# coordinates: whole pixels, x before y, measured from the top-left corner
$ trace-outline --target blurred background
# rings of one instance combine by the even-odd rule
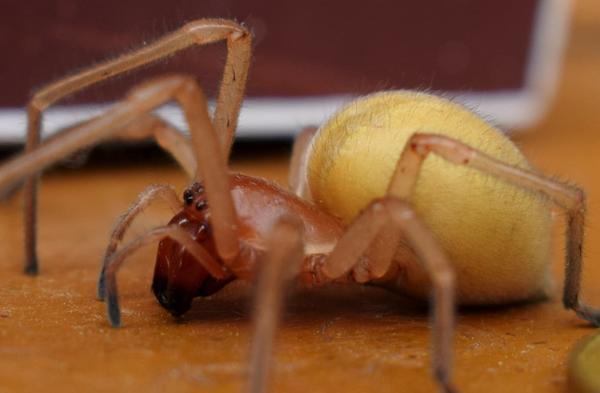
[[[308,0],[300,2],[218,0],[131,1],[112,6],[103,1],[49,0],[25,3],[14,1],[4,6],[0,22],[0,50],[7,55],[0,65],[0,143],[18,143],[23,136],[25,120],[22,108],[34,90],[69,73],[140,46],[196,18],[221,17],[236,19],[249,27],[255,35],[255,53],[248,83],[247,96],[241,116],[238,136],[245,139],[268,138],[288,139],[304,126],[321,124],[334,110],[354,96],[384,89],[418,89],[438,91],[465,103],[507,128],[518,129],[533,125],[542,117],[553,97],[567,35],[570,7],[569,0],[521,0],[487,1],[468,0],[403,2],[376,0],[366,3]],[[225,55],[223,44],[206,48],[191,48],[170,59],[98,85],[59,103],[46,114],[45,131],[49,133],[98,113],[104,104],[118,99],[136,83],[165,72],[187,72],[197,77],[210,97],[215,95]],[[160,113],[180,128],[186,128],[181,116],[173,106]]]

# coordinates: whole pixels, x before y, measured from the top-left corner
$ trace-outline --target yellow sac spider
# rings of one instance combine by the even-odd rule
[[[36,178],[42,168],[77,150],[114,136],[129,138],[151,136],[177,159],[192,179],[181,200],[169,186],[150,186],[119,220],[105,254],[98,287],[99,297],[107,300],[109,319],[113,326],[121,325],[115,273],[126,258],[143,245],[160,240],[152,288],[161,305],[176,315],[187,311],[194,296],[210,295],[235,279],[252,280],[260,266],[249,392],[265,391],[273,336],[278,320],[281,289],[288,276],[316,286],[329,282],[370,283],[426,300],[433,294],[433,369],[436,380],[445,391],[454,391],[450,372],[455,304],[499,304],[539,299],[549,294],[550,202],[556,204],[568,212],[567,247],[564,305],[595,325],[600,325],[600,313],[579,301],[585,199],[583,190],[545,177],[532,170],[519,150],[500,131],[464,107],[434,95],[409,91],[380,92],[349,103],[319,129],[306,129],[296,139],[290,172],[290,191],[267,181],[229,172],[227,164],[245,86],[251,51],[251,35],[242,25],[222,19],[197,20],[145,47],[59,80],[36,93],[28,105],[28,141],[25,153],[0,166],[0,187],[26,177],[26,272],[36,274],[35,229]],[[99,81],[169,55],[193,44],[201,45],[226,40],[229,51],[214,115],[210,117],[202,90],[191,76],[173,75],[152,80],[135,88],[124,100],[100,116],[62,131],[50,140],[39,143],[42,111],[63,97]],[[156,198],[166,198],[179,211],[167,226],[156,228],[119,248],[122,237],[134,218]],[[150,113],[168,101],[176,101],[184,111],[191,135],[191,140]]]

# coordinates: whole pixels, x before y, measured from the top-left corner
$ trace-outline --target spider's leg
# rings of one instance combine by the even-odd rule
[[[220,41],[227,41],[228,52],[218,97],[214,121],[220,140],[223,154],[228,155],[237,124],[238,115],[244,93],[251,52],[251,38],[249,32],[242,26],[230,21],[219,19],[205,19],[192,22],[152,43],[143,46],[138,49],[70,75],[38,90],[32,97],[27,106],[28,125],[25,153],[33,152],[40,143],[43,111],[63,98],[80,90],[114,76],[170,56],[179,51],[194,45],[201,46]],[[26,181],[24,195],[25,251],[26,262],[25,271],[30,274],[37,274],[38,268],[36,247],[37,195],[40,172],[33,172]]]
[[[169,204],[174,212],[176,212],[181,209],[181,203],[174,189],[168,185],[151,185],[142,192],[123,215],[120,216],[114,228],[102,261],[102,265],[97,286],[97,296],[99,300],[104,300],[106,293],[105,278],[106,268],[122,239],[135,218],[147,208],[150,204],[159,199],[166,200]]]
[[[186,173],[190,179],[194,177],[197,164],[190,143],[189,138],[177,129],[161,118],[155,115],[147,113],[138,117],[136,120],[116,132],[116,137],[120,139],[131,140],[153,139],[160,147],[172,156]]]
[[[211,207],[210,223],[213,230],[217,251],[226,264],[237,256],[239,248],[237,229],[237,219],[230,191],[229,175],[225,157],[222,153],[220,142],[208,114],[206,99],[194,79],[188,76],[174,75],[156,79],[137,87],[121,102],[108,111],[104,115],[67,130],[45,142],[28,154],[13,159],[0,167],[0,187],[36,173],[64,156],[118,134],[120,130],[143,115],[168,101],[175,100],[182,108],[191,132],[191,147],[196,159],[196,180],[203,179],[206,189],[207,201]]]
[[[434,311],[434,322],[432,330],[433,340],[433,353],[432,358],[434,375],[446,393],[455,391],[451,381],[452,345],[455,311],[454,289],[455,285],[455,276],[451,264],[431,232],[408,203],[392,196],[388,196],[374,201],[363,210],[352,222],[327,258],[320,263],[310,265],[312,275],[322,282],[341,278],[362,262],[363,255],[370,258],[366,265],[374,264],[379,266],[367,266],[372,278],[378,278],[372,275],[374,271],[385,273],[392,264],[396,244],[388,243],[399,241],[397,234],[402,234],[414,250],[432,282]],[[374,260],[372,252],[376,241],[382,242],[381,246],[389,251],[375,253],[375,257],[384,259]],[[394,236],[381,236],[383,231],[393,229]]]
[[[272,359],[272,350],[274,337],[280,318],[284,294],[285,283],[297,273],[303,259],[302,234],[302,228],[299,222],[283,218],[275,224],[268,243],[268,251],[259,267],[259,272],[256,290],[253,320],[253,337],[250,355],[249,378],[247,389],[247,393],[263,393],[267,390]]]
[[[585,194],[582,189],[545,177],[534,172],[522,169],[506,164],[460,142],[444,136],[427,134],[415,134],[410,139],[401,155],[395,172],[388,190],[389,194],[402,198],[409,199],[420,169],[423,162],[429,153],[433,153],[452,163],[468,166],[489,174],[526,189],[546,195],[557,205],[567,212],[567,227],[566,236],[567,248],[565,266],[565,280],[563,296],[563,303],[566,308],[573,309],[578,316],[590,322],[596,326],[600,326],[600,310],[588,306],[579,299],[582,264],[582,249],[584,236]]]
[[[288,182],[290,188],[294,194],[306,199],[308,193],[306,181],[306,158],[307,151],[310,146],[312,139],[317,131],[317,127],[307,127],[302,130],[295,139],[294,142],[290,164],[290,170]]]
[[[135,239],[123,247],[111,257],[106,266],[106,294],[108,317],[110,322],[113,327],[118,327],[121,325],[117,286],[116,281],[116,274],[118,270],[127,257],[140,248],[144,246],[161,240],[165,238],[170,238],[182,245],[205,270],[215,278],[222,279],[226,277],[226,272],[223,266],[216,260],[182,228],[177,226],[165,226],[154,229]]]

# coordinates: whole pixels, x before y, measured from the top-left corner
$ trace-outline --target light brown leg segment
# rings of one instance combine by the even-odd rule
[[[400,231],[418,255],[420,261],[431,279],[433,290],[432,303],[434,307],[432,332],[433,348],[432,358],[434,375],[446,393],[455,391],[451,379],[452,351],[452,341],[454,325],[455,307],[454,293],[455,283],[454,273],[450,263],[430,231],[418,217],[409,204],[394,197],[385,197],[371,203],[352,223],[323,264],[315,266],[317,278],[326,281],[337,279],[348,273],[365,254],[382,230],[392,227]],[[382,266],[375,269],[385,273],[392,262],[393,253],[379,254],[379,256],[387,255],[387,260],[375,261]]]
[[[177,226],[166,226],[153,229],[140,237],[132,241],[125,246],[118,252],[114,254],[107,264],[106,271],[106,295],[108,316],[110,322],[113,327],[121,327],[120,311],[118,299],[118,291],[116,281],[116,273],[126,258],[142,247],[159,241],[165,238],[170,238],[185,247],[186,251],[192,255],[196,261],[214,277],[220,279],[226,276],[226,269],[216,260],[183,229]]]
[[[291,220],[284,220],[278,222],[274,227],[268,246],[268,252],[263,262],[259,264],[260,270],[256,287],[255,303],[253,319],[253,333],[252,346],[250,354],[249,370],[250,374],[246,391],[250,393],[263,393],[267,391],[270,371],[272,367],[273,342],[280,318],[284,294],[285,283],[297,273],[303,259],[302,234],[302,229],[300,224]]]
[[[442,136],[427,134],[416,134],[411,137],[399,159],[397,167],[388,190],[389,194],[409,200],[421,166],[429,153],[433,153],[453,163],[468,166],[493,175],[518,186],[544,194],[567,212],[567,228],[566,235],[567,249],[565,265],[565,280],[563,298],[563,303],[566,308],[574,310],[578,316],[590,322],[596,326],[600,326],[600,311],[585,304],[579,299],[582,264],[582,249],[584,233],[585,194],[582,189],[555,181],[544,177],[536,173],[518,168],[499,161],[456,140]]]
[[[120,216],[111,235],[109,242],[102,261],[102,265],[97,286],[97,296],[99,300],[104,300],[106,294],[105,285],[105,276],[106,268],[117,248],[123,238],[125,233],[132,223],[134,219],[148,207],[153,202],[159,199],[162,199],[168,202],[174,212],[176,212],[181,209],[181,203],[176,193],[172,187],[168,185],[151,185],[142,192],[136,200],[122,216]]]
[[[204,45],[223,40],[227,41],[228,52],[214,118],[215,127],[220,139],[221,150],[226,157],[230,149],[244,92],[251,52],[251,38],[249,32],[243,27],[233,22],[219,19],[205,19],[192,22],[154,42],[131,52],[66,77],[41,89],[34,94],[27,107],[28,123],[27,130],[26,153],[32,152],[39,145],[43,111],[66,96],[111,77],[169,56],[192,45]],[[25,200],[24,207],[26,272],[33,275],[37,274],[38,268],[36,248],[37,196],[37,187],[40,174],[34,171],[26,181],[24,195]]]
[[[317,131],[317,127],[307,127],[299,133],[294,142],[290,164],[290,170],[288,183],[290,188],[294,194],[304,198],[307,196],[306,184],[304,171],[305,169],[305,161],[307,150],[309,147],[313,138]]]
[[[197,165],[193,151],[190,145],[190,140],[178,130],[159,117],[151,114],[145,114],[140,117],[117,132],[115,136],[120,139],[133,140],[138,140],[152,138],[160,147],[171,155],[184,170],[190,179],[194,178]]]

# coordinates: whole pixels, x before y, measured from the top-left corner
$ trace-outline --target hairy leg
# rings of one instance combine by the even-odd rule
[[[272,363],[273,342],[280,318],[284,294],[285,283],[297,273],[303,258],[302,235],[302,228],[300,223],[286,219],[282,219],[274,227],[268,243],[268,251],[259,267],[259,274],[256,289],[253,323],[253,335],[249,369],[250,374],[246,392],[251,393],[262,393],[267,391],[270,371]]]
[[[317,131],[317,127],[307,127],[301,131],[295,139],[290,163],[289,186],[293,193],[303,198],[306,198],[308,190],[306,188],[306,165],[306,154],[312,140]]]
[[[455,309],[454,293],[455,281],[453,268],[430,231],[418,217],[408,203],[394,197],[390,196],[374,201],[355,218],[328,257],[322,262],[310,266],[317,281],[324,282],[340,278],[347,274],[368,255],[368,251],[375,240],[381,240],[381,246],[394,251],[396,246],[388,242],[398,240],[396,233],[401,233],[416,252],[425,270],[431,279],[433,291],[433,326],[432,330],[433,350],[432,358],[434,375],[445,392],[454,392],[451,380],[452,349]],[[377,265],[372,270],[385,273],[393,262],[393,252],[388,251],[378,254],[379,260],[369,259],[367,266],[372,262]],[[391,228],[395,229],[393,236],[380,238],[382,231]]]
[[[105,279],[106,268],[127,230],[131,225],[134,219],[146,209],[150,204],[159,199],[165,200],[170,206],[174,213],[181,209],[181,203],[176,193],[172,187],[168,185],[151,185],[143,191],[123,215],[120,216],[114,228],[102,261],[102,265],[97,286],[97,296],[99,300],[104,300],[106,294]]]
[[[220,139],[221,151],[227,156],[231,146],[246,82],[251,53],[251,36],[243,26],[230,21],[219,19],[205,19],[192,22],[152,43],[108,61],[96,65],[66,77],[38,90],[27,105],[28,124],[27,128],[26,153],[32,152],[39,145],[43,111],[63,98],[80,90],[114,76],[167,57],[192,45],[205,45],[223,40],[227,41],[228,53],[218,97],[214,121]],[[24,193],[24,207],[26,272],[33,275],[37,274],[38,268],[36,247],[37,193],[40,174],[36,172],[30,175],[26,181]]]
[[[133,140],[138,140],[151,138],[164,150],[172,156],[186,173],[191,180],[194,177],[197,165],[193,151],[190,145],[190,140],[178,130],[159,117],[152,114],[145,114],[126,126],[115,135],[120,139]]]
[[[409,200],[422,164],[429,154],[433,153],[455,164],[468,166],[493,175],[513,184],[548,196],[553,202],[566,211],[567,215],[565,278],[563,297],[564,307],[575,311],[578,316],[590,322],[596,326],[600,326],[600,310],[590,307],[579,299],[582,265],[582,250],[584,234],[585,202],[585,194],[582,189],[550,179],[536,173],[509,165],[495,159],[456,140],[444,136],[427,134],[415,134],[410,139],[401,155],[388,189],[388,194]]]

